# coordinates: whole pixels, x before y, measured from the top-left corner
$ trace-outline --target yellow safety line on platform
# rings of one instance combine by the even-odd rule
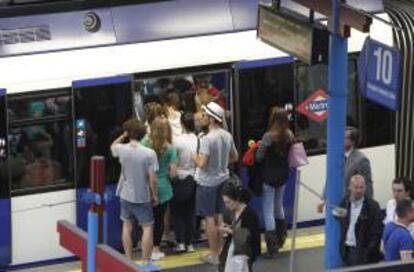
[[[200,257],[208,253],[208,251],[206,248],[202,248],[193,253],[189,253],[176,255],[169,255],[163,261],[154,262],[158,265],[163,269],[169,269],[181,267],[193,266],[197,265],[202,264]],[[314,235],[304,236],[297,237],[296,242],[296,250],[300,250],[314,248],[323,246],[325,241],[324,234],[318,234]],[[286,252],[290,251],[292,239],[288,238],[285,245],[281,251],[282,252]],[[262,251],[266,250],[265,244],[262,242]],[[67,272],[81,272],[81,270],[71,270]]]

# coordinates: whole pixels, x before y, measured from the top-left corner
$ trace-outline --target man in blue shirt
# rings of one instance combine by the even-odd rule
[[[396,214],[398,218],[395,222],[391,222],[386,225],[382,238],[384,250],[385,257],[385,261],[408,260],[413,258],[414,243],[407,227],[414,221],[414,211],[413,200],[409,199],[404,199],[397,202],[396,210]]]

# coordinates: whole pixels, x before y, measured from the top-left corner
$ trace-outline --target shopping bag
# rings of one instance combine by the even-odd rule
[[[229,265],[226,265],[226,268],[224,272],[249,272],[249,268],[248,261],[249,257],[245,255],[235,255],[230,257],[229,258]]]
[[[289,165],[290,168],[297,168],[309,164],[306,152],[304,146],[302,142],[298,142],[293,144],[290,148],[288,157]]]

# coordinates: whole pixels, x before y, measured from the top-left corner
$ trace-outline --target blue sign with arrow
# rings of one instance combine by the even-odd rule
[[[401,78],[401,55],[398,50],[371,39],[367,38],[358,60],[358,71],[360,88],[363,96],[370,100],[393,110],[398,110],[399,106],[399,94]]]

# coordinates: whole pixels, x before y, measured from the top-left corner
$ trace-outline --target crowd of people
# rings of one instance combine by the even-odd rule
[[[134,118],[126,122],[123,127],[124,132],[111,145],[112,155],[119,158],[121,170],[117,193],[121,200],[121,218],[123,222],[122,240],[125,253],[131,259],[133,254],[133,229],[139,225],[142,230],[141,244],[143,265],[166,257],[160,245],[165,232],[172,226],[174,230],[176,245],[174,253],[195,252],[194,246],[201,218],[204,222],[209,251],[201,260],[207,264],[218,265],[220,272],[252,271],[252,264],[261,253],[260,246],[261,240],[257,213],[249,207],[250,193],[232,174],[231,167],[239,161],[239,155],[232,136],[226,129],[226,112],[222,105],[213,99],[203,99],[209,92],[207,88],[196,92],[194,99],[197,106],[194,112],[183,112],[180,92],[169,91],[163,99],[148,102],[145,107],[145,119]],[[341,238],[339,247],[344,264],[350,266],[390,260],[411,259],[414,247],[414,211],[411,181],[406,178],[396,178],[392,185],[394,198],[387,203],[386,217],[382,214],[380,206],[375,200],[369,159],[358,148],[358,131],[354,128],[347,128],[345,140],[345,197],[339,205],[345,213],[336,215],[341,227]],[[285,242],[287,235],[287,226],[283,205],[284,188],[289,177],[289,153],[296,140],[289,126],[289,112],[274,106],[269,113],[269,125],[254,153],[254,160],[260,167],[260,176],[252,179],[262,198],[262,208],[265,231],[264,237],[267,247],[266,258],[274,258]],[[322,212],[325,202],[321,202],[317,209]],[[234,270],[241,263],[245,265]]]
[[[222,104],[210,94],[209,88],[196,91],[194,98],[196,106],[195,112],[182,112],[181,93],[169,90],[163,99],[153,99],[145,104],[145,119],[133,118],[123,124],[123,133],[111,144],[111,150],[114,157],[118,157],[121,165],[121,172],[117,190],[121,205],[121,218],[123,222],[122,240],[125,254],[132,259],[134,245],[133,236],[134,228],[140,226],[141,230],[142,263],[148,264],[166,257],[161,247],[162,237],[171,221],[174,230],[176,245],[174,253],[195,252],[194,243],[202,218],[209,249],[209,253],[201,258],[203,262],[219,266],[220,270],[227,272],[234,271],[234,260],[243,255],[246,271],[252,271],[252,263],[260,254],[260,236],[258,216],[254,210],[249,207],[250,193],[232,173],[231,168],[240,158],[231,133],[227,130],[226,111]],[[288,177],[287,155],[294,136],[289,129],[288,113],[280,108],[274,108],[271,113],[268,132],[264,135],[263,145],[257,153],[257,162],[261,161],[270,177],[261,184],[266,201],[263,206],[266,219],[266,239],[268,246],[267,257],[274,257],[286,238],[286,226],[282,202],[284,187]],[[281,164],[276,171],[271,170],[274,163]],[[244,236],[239,233],[242,228],[248,233]]]
[[[395,178],[392,183],[392,190],[393,198],[387,202],[385,214],[381,211],[379,203],[374,198],[373,183],[369,159],[358,149],[359,135],[355,128],[350,127],[346,129],[345,142],[345,155],[344,174],[345,180],[344,197],[339,206],[345,212],[335,214],[340,223],[341,229],[341,234],[339,247],[344,266],[351,266],[375,263],[382,261],[413,260],[414,246],[414,210],[412,181],[405,177]],[[324,200],[317,209],[322,213],[325,203]]]

